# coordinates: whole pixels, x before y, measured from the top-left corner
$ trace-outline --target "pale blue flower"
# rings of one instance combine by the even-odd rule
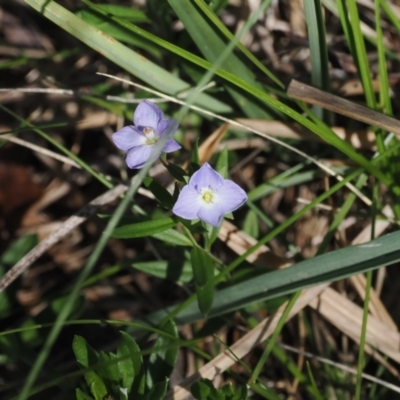
[[[200,219],[217,228],[221,223],[223,215],[231,212],[237,209],[247,200],[247,196],[243,189],[238,186],[237,184],[230,180],[225,179],[218,173],[206,162],[199,170],[194,173],[189,182],[188,185],[184,186],[172,211],[178,216],[189,220]]]
[[[178,121],[171,119],[166,119],[161,109],[156,105],[149,101],[145,100],[140,103],[136,109],[133,120],[134,125],[125,127],[112,135],[112,139],[117,147],[122,150],[127,151],[126,158],[126,162],[129,168],[134,169],[138,169],[143,167],[151,155],[155,145],[164,135],[168,135],[168,137],[158,155],[158,156],[163,152],[167,153],[175,151],[182,148],[172,137],[179,125]]]

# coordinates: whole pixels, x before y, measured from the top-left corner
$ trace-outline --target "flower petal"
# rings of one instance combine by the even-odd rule
[[[223,186],[219,188],[218,192],[218,196],[215,196],[215,200],[214,204],[219,206],[224,214],[230,213],[240,207],[247,200],[247,196],[244,190],[234,182],[230,180],[224,180]]]
[[[183,188],[178,197],[178,199],[174,206],[172,210],[174,214],[185,219],[193,220],[198,218],[198,212],[201,206],[200,198],[199,193],[188,185],[183,187]]]
[[[218,189],[218,196],[215,196],[214,204],[220,207],[224,214],[227,214],[239,208],[247,199],[247,195],[245,191],[238,185],[234,182],[225,178],[223,186]]]
[[[213,170],[211,166],[206,162],[199,170],[194,173],[189,182],[189,185],[195,188],[199,191],[203,188],[207,187],[216,190],[224,184],[224,180],[220,174]]]
[[[112,135],[112,139],[115,145],[120,149],[126,151],[134,147],[142,145],[145,143],[146,138],[141,134],[132,126],[127,126],[118,131]]]
[[[135,111],[133,120],[135,126],[139,128],[150,127],[155,131],[157,131],[158,125],[160,121],[164,119],[164,115],[161,109],[156,105],[150,101],[144,100],[138,106]]]
[[[141,169],[150,157],[151,154],[154,147],[155,146],[149,145],[141,145],[143,146],[138,146],[130,149],[127,154],[126,157],[126,162],[129,168],[134,169]]]
[[[218,227],[221,223],[222,218],[224,214],[224,212],[218,204],[212,203],[214,204],[207,205],[203,205],[200,209],[198,213],[198,217],[202,220],[210,224],[215,227]]]
[[[171,139],[167,139],[162,150],[162,152],[169,153],[180,149],[181,147],[175,140]]]
[[[174,133],[175,133],[179,126],[179,122],[173,119],[162,119],[161,121],[160,119],[157,129],[157,133],[160,137],[166,134],[170,137],[172,137]]]

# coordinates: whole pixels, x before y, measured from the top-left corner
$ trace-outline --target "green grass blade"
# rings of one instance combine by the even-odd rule
[[[214,30],[209,24],[197,7],[189,1],[173,0],[168,0],[170,5],[184,25],[188,33],[206,59],[213,64],[227,48],[227,44]],[[265,107],[261,107],[255,99],[233,86],[227,84],[227,90],[246,115],[251,118],[271,118],[271,114],[266,111]],[[222,68],[231,73],[239,77],[255,88],[257,86],[259,90],[263,90],[261,85],[257,82],[253,73],[235,54],[231,53],[226,58],[222,64]]]
[[[166,93],[175,94],[190,89],[190,85],[171,73],[110,37],[73,14],[52,0],[26,0],[27,5],[28,4],[60,27],[109,59],[119,66],[148,84]],[[230,112],[231,108],[210,96],[201,92],[195,103],[207,109],[222,113]]]
[[[199,7],[210,20],[229,41],[233,41],[234,37],[227,27],[221,21],[218,17],[208,5],[202,0],[194,0]],[[284,84],[269,70],[242,44],[240,42],[236,45],[250,61],[256,66],[267,76],[279,86],[284,89]]]
[[[322,8],[320,0],[316,0],[312,1],[304,1],[304,8],[308,31],[308,37],[310,49],[311,61],[311,72],[312,84],[316,87],[328,92],[330,91],[330,85],[328,59],[328,55],[325,32],[325,26],[322,12]],[[313,109],[315,114],[329,125],[331,125],[332,113],[314,105]]]
[[[384,39],[382,30],[380,9],[379,0],[375,0],[375,21],[377,37],[377,44],[379,68],[380,97],[380,106],[382,110],[385,114],[392,115],[392,107],[390,97],[390,90],[388,78],[388,73],[385,52]]]
[[[357,5],[355,0],[347,0],[347,4],[351,25],[351,34],[353,35],[355,48],[353,50],[353,56],[356,61],[357,59],[357,65],[364,90],[367,104],[371,109],[376,109],[376,101],[372,83],[372,75],[369,66],[370,64],[368,60],[365,44],[361,28]]]
[[[398,31],[400,31],[400,18],[395,14],[387,0],[380,0],[380,5],[390,20],[391,23],[395,26]]]
[[[256,366],[253,371],[249,380],[250,384],[256,381],[268,357],[276,343],[281,331],[289,316],[289,314],[296,302],[299,298],[301,294],[301,291],[297,291],[291,298],[285,308],[273,333],[271,337],[267,342],[267,344]]]
[[[286,269],[270,272],[220,291],[216,292],[213,307],[210,312],[209,316],[216,316],[233,310],[237,310],[254,301],[263,301],[284,295],[325,282],[331,282],[397,262],[400,260],[400,251],[398,244],[400,237],[400,232],[396,232],[362,245],[345,248],[315,257],[315,258],[298,263]],[[203,318],[194,307],[190,306],[182,313],[178,319],[180,323],[197,320]]]

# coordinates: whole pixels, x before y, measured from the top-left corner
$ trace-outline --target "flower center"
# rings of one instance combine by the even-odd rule
[[[145,127],[143,130],[143,132],[146,136],[146,144],[149,145],[153,145],[157,143],[158,139],[156,136],[154,131],[153,128],[149,127]]]
[[[214,197],[214,193],[210,190],[207,190],[202,193],[202,199],[207,203],[212,203],[213,197]]]

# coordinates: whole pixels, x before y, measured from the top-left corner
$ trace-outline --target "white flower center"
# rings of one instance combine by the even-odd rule
[[[157,143],[158,139],[152,127],[145,127],[143,130],[143,132],[146,136],[146,144],[149,145],[153,145]]]

